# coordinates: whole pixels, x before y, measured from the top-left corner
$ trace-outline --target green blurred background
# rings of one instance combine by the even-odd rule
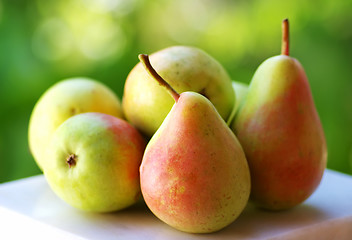
[[[56,82],[65,78],[80,76],[91,77],[106,84],[122,97],[124,82],[128,73],[137,62],[137,53],[150,53],[172,45],[192,45],[203,49],[222,63],[234,80],[248,83],[259,64],[267,58],[280,53],[281,29],[281,20],[288,17],[290,21],[291,56],[300,60],[308,76],[317,108],[324,128],[328,144],[328,167],[352,175],[352,11],[352,0],[335,1],[331,0],[312,1],[300,0],[292,1],[270,0],[235,1],[225,0],[153,0],[32,0],[0,0],[0,183],[40,173],[28,149],[27,133],[29,117],[34,105],[43,92]]]

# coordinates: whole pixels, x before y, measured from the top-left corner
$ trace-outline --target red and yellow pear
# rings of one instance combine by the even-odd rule
[[[288,20],[286,19],[282,23],[283,29],[282,54],[265,60],[257,69],[250,84],[247,95],[236,116],[232,127],[245,152],[251,172],[251,200],[260,207],[272,210],[288,209],[301,203],[313,193],[320,183],[327,161],[327,151],[326,142],[323,130],[313,99],[308,80],[303,68],[298,60],[289,56]]]
[[[247,203],[250,191],[250,177],[248,165],[242,148],[237,139],[210,101],[199,93],[187,91],[179,94],[164,80],[157,74],[150,64],[147,55],[140,55],[141,60],[153,78],[168,90],[176,102],[160,127],[150,140],[145,151],[140,169],[141,188],[144,199],[151,211],[160,219],[169,225],[179,230],[194,233],[207,233],[217,231],[225,227],[231,223],[240,215]]]
[[[145,147],[145,141],[139,132],[130,124],[124,120],[111,115],[95,112],[88,112],[75,115],[69,118],[61,124],[53,134],[46,153],[46,157],[51,160],[45,164],[44,174],[51,188],[57,196],[73,207],[84,211],[95,212],[110,212],[120,210],[133,204],[140,199],[139,168]]]

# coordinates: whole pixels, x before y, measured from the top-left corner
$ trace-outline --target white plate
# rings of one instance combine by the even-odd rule
[[[130,208],[115,213],[103,214],[88,213],[72,208],[56,196],[49,187],[43,175],[36,176],[11,182],[0,184],[0,239],[19,239],[36,237],[36,239],[77,239],[81,238],[96,239],[210,239],[312,239],[352,239],[352,177],[330,170],[326,170],[322,181],[318,189],[309,199],[299,206],[288,211],[276,212],[262,211],[249,205],[237,220],[225,229],[213,234],[189,234],[178,231],[168,226],[155,217],[142,202],[137,204]]]

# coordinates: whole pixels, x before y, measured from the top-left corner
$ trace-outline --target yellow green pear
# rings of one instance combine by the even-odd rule
[[[89,112],[99,112],[108,114],[122,118],[123,116],[122,109],[120,101],[114,92],[102,83],[88,78],[71,78],[60,81],[48,89],[38,100],[32,112],[29,123],[28,137],[30,150],[39,168],[43,169],[47,161],[51,161],[44,156],[53,133],[57,128],[61,124],[70,117],[80,113]]]
[[[92,112],[75,115],[69,118],[60,125],[54,133],[49,145],[46,157],[51,160],[45,164],[45,169],[44,174],[51,188],[59,197],[72,206],[85,211],[96,212],[108,212],[120,210],[133,204],[140,198],[139,169],[145,146],[145,142],[142,136],[135,128],[124,120],[115,117],[107,114]]]
[[[192,91],[197,92],[208,98],[214,105],[223,118],[227,119],[231,112],[235,101],[235,95],[231,85],[231,80],[227,72],[219,62],[202,50],[194,47],[184,46],[173,46],[151,54],[150,60],[157,71],[163,78],[168,79],[169,83],[177,92]],[[131,71],[126,80],[123,97],[122,104],[126,119],[139,129],[145,135],[149,137],[153,135],[173,106],[174,101],[160,85],[153,79],[149,75],[140,62]]]
[[[244,83],[235,81],[232,82],[233,90],[234,88],[236,98],[235,99],[235,103],[232,111],[227,121],[227,123],[231,128],[233,121],[233,120],[238,110],[240,105],[244,100],[247,94],[248,90],[248,85]]]

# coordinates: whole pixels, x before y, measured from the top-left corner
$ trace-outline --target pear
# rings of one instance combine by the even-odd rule
[[[177,92],[192,91],[200,93],[208,98],[214,105],[222,117],[226,119],[229,117],[235,101],[235,95],[231,85],[231,78],[222,65],[214,58],[202,50],[194,47],[184,46],[172,46],[156,52],[150,55],[150,60],[153,64],[153,66],[163,78],[167,79]],[[140,62],[129,73],[125,83],[122,104],[123,110],[127,120],[131,123],[147,137],[151,137],[159,127],[171,109],[174,103],[173,99],[167,93],[147,72]]]
[[[231,128],[233,121],[233,120],[239,108],[239,107],[244,100],[247,94],[248,90],[248,85],[245,83],[234,81],[232,82],[232,86],[235,92],[235,97],[236,95],[234,106],[232,111],[227,121],[227,123]]]
[[[123,118],[123,114],[121,104],[117,95],[106,85],[96,80],[83,77],[76,77],[63,80],[50,87],[39,99],[35,105],[31,114],[28,130],[28,139],[30,150],[39,168],[43,171],[48,162],[52,160],[45,157],[48,146],[55,131],[65,120],[75,115],[86,112],[98,112],[112,115],[119,118]]]
[[[110,212],[123,209],[137,202],[140,197],[139,168],[142,158],[145,146],[145,142],[140,133],[131,125],[127,122],[114,116],[107,114],[95,112],[87,112],[74,115],[63,122],[54,133],[48,144],[48,149],[45,156],[49,160],[45,166],[44,173],[46,179],[54,193],[68,204],[80,210],[91,212]]]
[[[256,205],[269,210],[281,210],[291,208],[303,202],[315,191],[321,180],[327,161],[327,147],[323,130],[313,99],[307,77],[299,61],[289,56],[289,29],[288,21],[286,18],[282,24],[282,54],[272,57],[263,62],[256,71],[249,86],[246,98],[235,117],[233,128],[245,152],[251,172],[251,199]]]
[[[151,139],[146,148],[140,168],[140,178],[142,194],[147,205],[156,216],[169,225],[179,230],[194,233],[207,233],[217,231],[232,223],[240,214],[246,206],[250,192],[250,175],[248,165],[243,150],[236,137],[219,114],[213,104],[206,98],[198,93],[188,91],[178,94],[166,81],[161,78],[151,66],[147,55],[140,55],[140,59],[149,73],[162,85],[167,88],[176,102],[158,130]]]

